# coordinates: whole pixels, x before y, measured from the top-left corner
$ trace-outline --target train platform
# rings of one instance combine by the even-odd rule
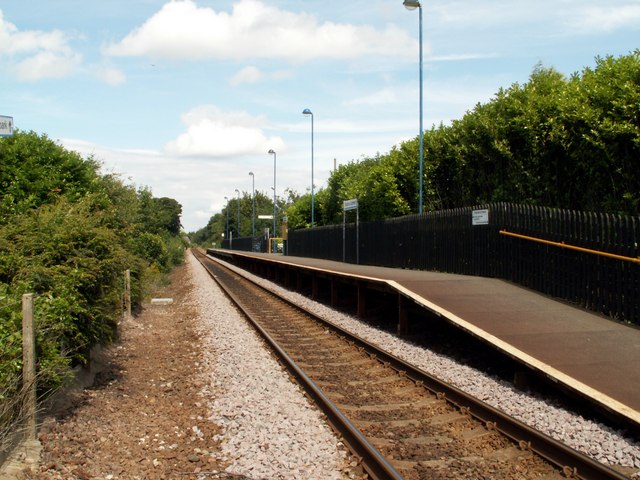
[[[220,255],[266,262],[336,276],[375,282],[383,282],[403,296],[446,319],[453,324],[521,362],[612,411],[627,418],[637,427],[640,423],[640,329],[615,322],[593,313],[499,279],[432,272],[359,265],[309,258],[224,250],[219,250]]]

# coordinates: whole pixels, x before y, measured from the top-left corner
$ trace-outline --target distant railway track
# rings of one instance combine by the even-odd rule
[[[531,428],[455,388],[439,380],[261,287],[200,252],[194,252],[202,264],[259,332],[291,373],[327,416],[328,420],[354,454],[362,458],[362,466],[372,479],[517,478],[543,478],[622,479],[626,477]]]

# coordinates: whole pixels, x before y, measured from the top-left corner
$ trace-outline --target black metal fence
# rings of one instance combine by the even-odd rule
[[[275,239],[270,239],[265,236],[259,237],[240,237],[222,241],[222,248],[230,250],[239,250],[243,252],[252,252],[265,253],[269,252],[276,253],[284,253],[285,249],[284,243],[281,238]],[[268,245],[270,241],[272,245]]]
[[[289,255],[319,258],[355,263],[358,256],[361,264],[439,271],[453,273],[501,278],[604,314],[618,320],[640,324],[640,218],[500,203],[427,213],[382,221],[366,222],[359,225],[359,245],[356,245],[356,224],[340,225],[290,231],[287,250]],[[488,210],[488,221],[482,214],[474,226],[472,222],[473,213]]]
[[[268,251],[268,240],[264,235],[259,237],[243,237],[235,238],[230,241],[225,239],[222,243],[222,249],[230,249],[242,251],[247,251],[260,252],[264,253]]]

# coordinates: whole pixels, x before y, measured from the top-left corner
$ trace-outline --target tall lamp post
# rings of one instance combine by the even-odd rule
[[[240,192],[238,189],[234,189],[237,194],[237,230],[238,238],[240,238]]]
[[[415,0],[404,0],[403,5],[409,10],[415,10],[417,7],[419,11],[419,94],[420,98],[419,102],[420,106],[420,126],[419,149],[419,213],[423,213],[423,51],[422,28],[422,7],[419,1]]]
[[[273,237],[277,236],[276,235],[276,162],[277,154],[273,149],[269,149],[268,153],[273,155],[274,161],[274,169],[273,192],[274,190],[273,197]]]
[[[253,172],[249,172],[249,174],[252,178],[252,237],[255,237],[255,176]]]
[[[226,238],[228,242],[229,240],[229,199],[226,195],[224,198],[225,199],[227,203],[226,208]]]
[[[306,116],[311,116],[311,226],[313,229],[314,223],[314,117],[312,112],[309,108],[305,108],[302,113]]]

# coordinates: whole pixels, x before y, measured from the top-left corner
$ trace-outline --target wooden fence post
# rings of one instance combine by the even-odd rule
[[[125,272],[125,290],[124,294],[125,312],[125,320],[131,320],[132,317],[131,312],[131,292],[130,275],[130,271],[128,268]]]
[[[27,440],[35,440],[37,432],[36,427],[36,412],[37,406],[36,387],[35,346],[33,306],[33,294],[29,293],[22,296],[23,351],[23,388],[25,393],[24,408],[24,412],[26,421],[25,428],[25,436]]]

